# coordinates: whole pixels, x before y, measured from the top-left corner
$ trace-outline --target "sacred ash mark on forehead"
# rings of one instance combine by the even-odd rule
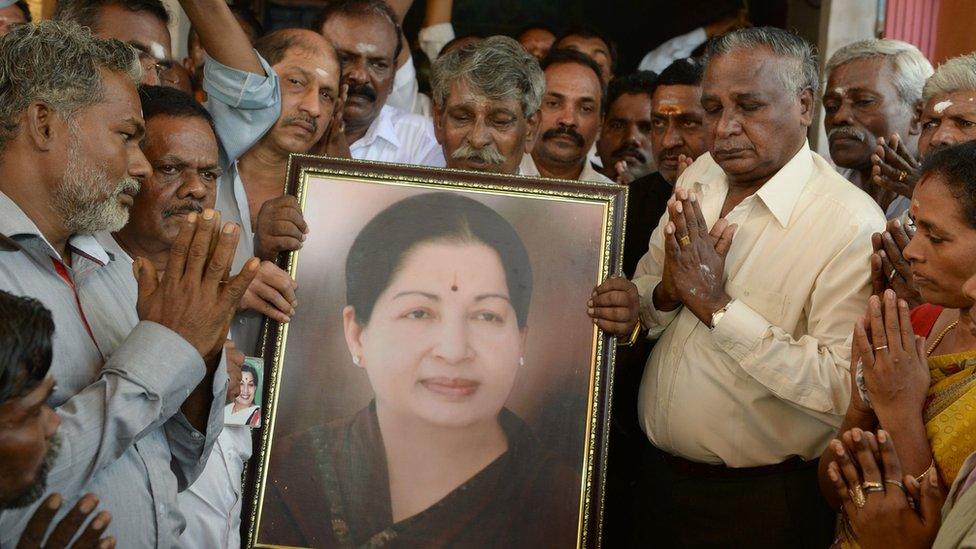
[[[363,55],[374,54],[379,48],[374,44],[367,43],[363,42],[358,42],[355,47],[357,52]]]
[[[938,114],[942,114],[945,110],[953,105],[952,101],[947,100],[938,103],[934,105],[933,110]]]
[[[149,49],[149,53],[155,58],[161,60],[167,59],[165,48],[158,42],[153,41],[148,44]]]
[[[330,73],[326,70],[322,68],[318,67],[316,67],[315,72],[320,76],[324,77],[328,77]]]

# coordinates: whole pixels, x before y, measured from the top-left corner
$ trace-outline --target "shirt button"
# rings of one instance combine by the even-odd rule
[[[193,432],[192,434],[192,438],[195,440],[199,440],[204,438],[203,435],[198,432]]]

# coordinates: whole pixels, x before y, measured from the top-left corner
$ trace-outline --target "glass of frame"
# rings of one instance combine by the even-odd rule
[[[264,334],[267,420],[248,473],[245,524],[248,547],[592,547],[599,546],[614,340],[596,329],[585,308],[593,287],[620,268],[626,198],[624,187],[294,155],[289,166],[287,192],[298,198],[310,230],[302,248],[281,260],[297,282],[299,306],[289,325],[272,324]]]

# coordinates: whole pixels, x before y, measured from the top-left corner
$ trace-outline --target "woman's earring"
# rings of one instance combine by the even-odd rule
[[[519,365],[522,366],[525,364],[524,357],[520,357],[519,361]]]
[[[356,356],[353,356],[352,359],[354,365],[359,366],[360,364],[360,357]]]

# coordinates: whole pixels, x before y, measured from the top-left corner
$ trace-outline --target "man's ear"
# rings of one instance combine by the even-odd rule
[[[800,103],[801,123],[804,126],[809,128],[813,122],[813,108],[815,103],[812,89],[807,88],[802,91],[799,99]]]
[[[62,133],[68,132],[67,122],[46,103],[42,101],[34,101],[29,104],[22,117],[20,131],[29,139],[31,144],[39,151],[50,151],[56,140]]]
[[[540,113],[538,110],[527,118],[526,130],[525,151],[526,154],[531,154],[538,135],[538,130],[541,117]]]
[[[913,113],[911,122],[909,128],[909,135],[919,135],[921,132],[921,119],[924,107],[922,100],[916,102],[913,108]]]
[[[434,104],[432,108],[434,131],[436,140],[442,145],[444,144],[444,129],[443,112],[442,108],[435,104]]]

